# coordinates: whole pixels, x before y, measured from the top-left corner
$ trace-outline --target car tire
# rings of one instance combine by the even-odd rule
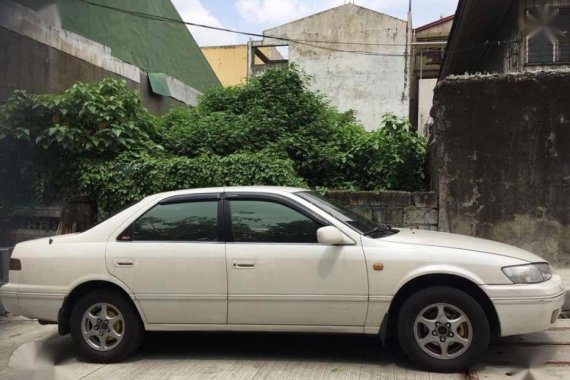
[[[424,369],[439,372],[453,372],[464,371],[482,359],[487,349],[490,338],[490,328],[485,312],[476,300],[466,293],[457,289],[448,287],[430,287],[415,293],[404,302],[398,314],[398,336],[401,347],[411,361]]]
[[[90,361],[102,363],[109,363],[121,361],[134,353],[140,345],[144,332],[143,326],[136,309],[129,299],[116,292],[105,290],[94,290],[82,296],[72,309],[70,320],[70,330],[72,338],[81,356]]]

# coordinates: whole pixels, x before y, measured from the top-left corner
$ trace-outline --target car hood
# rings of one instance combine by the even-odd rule
[[[510,257],[530,262],[544,262],[547,261],[537,255],[522,249],[506,244],[484,239],[449,233],[420,230],[404,229],[399,229],[399,233],[382,238],[377,240],[387,241],[405,244],[413,244],[427,246],[450,248],[461,250],[475,251],[485,253]]]

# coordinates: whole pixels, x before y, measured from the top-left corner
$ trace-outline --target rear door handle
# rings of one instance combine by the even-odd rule
[[[119,267],[130,267],[134,266],[134,259],[130,258],[115,258],[114,261],[114,266]]]
[[[234,260],[232,264],[234,268],[239,269],[252,269],[256,266],[255,265],[253,261],[242,261]]]

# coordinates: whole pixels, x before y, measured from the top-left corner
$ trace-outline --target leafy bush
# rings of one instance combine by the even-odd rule
[[[19,91],[0,108],[0,215],[5,205],[35,202],[66,201],[71,197],[84,196],[97,203],[101,211],[113,211],[123,204],[153,193],[183,188],[238,185],[288,185],[360,190],[378,190],[382,189],[417,190],[423,188],[426,142],[411,130],[407,121],[390,114],[383,118],[383,129],[367,133],[356,119],[353,112],[339,112],[321,95],[308,89],[309,78],[294,67],[284,70],[272,70],[242,86],[212,89],[202,96],[197,106],[174,109],[162,117],[153,116],[143,107],[140,97],[127,89],[124,82],[109,79],[93,84],[77,83],[64,93],[57,95],[30,95]]]
[[[323,96],[308,89],[309,79],[293,66],[287,70],[272,70],[242,86],[213,89],[205,94],[196,108],[184,110],[173,110],[163,118],[163,145],[171,154],[192,157],[206,152],[225,156],[240,151],[256,152],[262,150],[269,150],[286,155],[293,161],[297,172],[310,186],[343,189],[377,190],[382,189],[417,190],[423,188],[423,173],[426,149],[425,140],[410,129],[408,121],[387,113],[383,119],[383,129],[368,133],[356,120],[353,112],[341,113],[331,106]]]
[[[2,186],[2,198],[4,202],[24,202],[32,199],[41,202],[65,199],[76,194],[79,160],[89,158],[104,160],[111,159],[124,151],[153,150],[162,149],[153,141],[157,135],[156,121],[143,106],[140,98],[135,92],[127,90],[124,81],[106,79],[94,84],[77,83],[64,93],[56,95],[31,95],[19,91],[0,107],[0,157],[2,164],[0,168],[0,182],[9,186]]]
[[[84,192],[93,194],[101,210],[111,211],[119,209],[124,205],[143,198],[148,195],[161,192],[189,188],[220,186],[259,185],[305,186],[297,176],[289,159],[262,152],[257,153],[236,153],[223,157],[211,154],[203,154],[193,158],[173,156],[141,154],[133,155],[126,152],[113,161],[86,161],[82,164],[80,180],[81,188]]]
[[[392,114],[386,114],[383,118],[381,129],[364,134],[355,146],[354,155],[356,169],[353,173],[355,180],[361,190],[377,190],[380,183],[383,188],[410,191],[417,191],[424,187],[425,174],[424,169],[426,153],[426,140],[410,129],[410,125],[408,121],[397,117]]]

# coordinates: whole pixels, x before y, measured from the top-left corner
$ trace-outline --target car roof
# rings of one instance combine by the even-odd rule
[[[222,187],[200,188],[186,189],[166,192],[155,194],[156,197],[192,194],[210,193],[233,192],[249,192],[272,193],[292,193],[309,190],[305,188],[292,187],[270,186],[231,186],[229,187]]]

